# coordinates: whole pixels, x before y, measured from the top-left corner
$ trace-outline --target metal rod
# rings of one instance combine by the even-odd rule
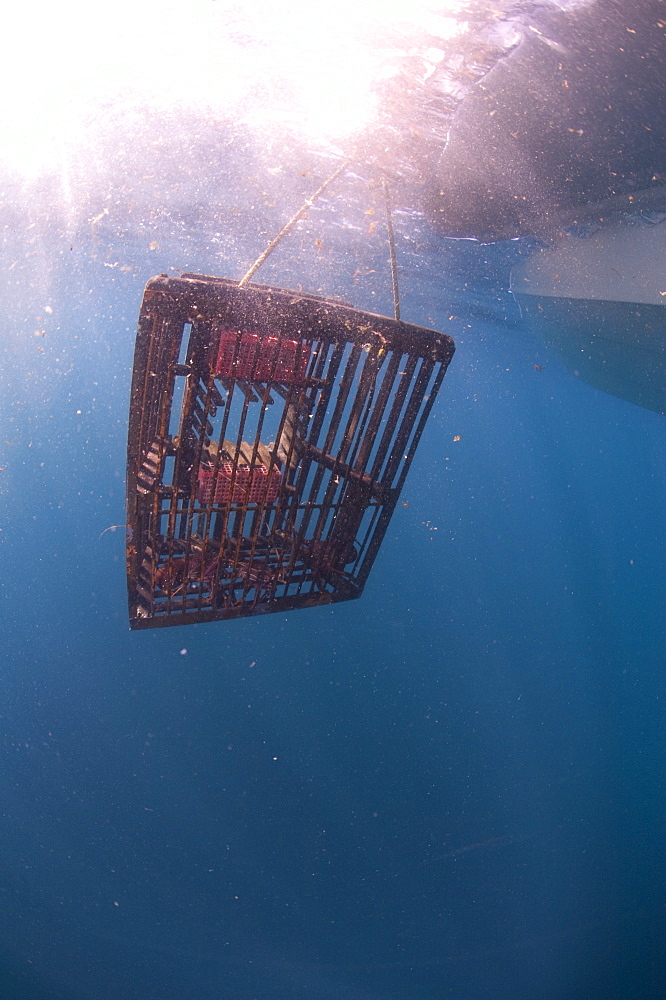
[[[396,255],[394,234],[391,213],[390,191],[386,175],[382,174],[382,180],[384,189],[386,205],[386,215],[389,245],[394,308],[395,319],[400,321],[400,305],[398,284]]]
[[[330,184],[334,182],[350,165],[351,160],[345,160],[333,173],[305,202],[295,215],[289,220],[278,235],[273,239],[247,272],[239,281],[239,287],[243,287],[255,273],[281,241],[299,220],[305,216],[309,210]]]

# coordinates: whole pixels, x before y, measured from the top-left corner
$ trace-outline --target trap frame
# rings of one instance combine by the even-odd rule
[[[177,279],[161,275],[147,282],[140,314],[131,392],[127,474],[127,565],[130,627],[138,629],[230,619],[359,598],[386,531],[426,421],[454,351],[453,341],[446,334],[354,309],[337,301],[281,289],[186,273]]]

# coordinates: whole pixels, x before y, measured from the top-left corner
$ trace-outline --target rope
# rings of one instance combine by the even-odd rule
[[[391,272],[395,319],[400,321],[400,306],[396,257],[394,233],[392,221],[390,195],[388,181],[385,174],[382,174],[382,180],[384,189],[386,204],[386,216],[390,255]]]
[[[277,236],[273,239],[247,272],[239,281],[239,287],[243,287],[250,279],[296,223],[306,215],[308,211],[331,183],[332,183],[347,169],[352,161],[346,159],[332,174],[305,202],[295,215],[290,219]]]

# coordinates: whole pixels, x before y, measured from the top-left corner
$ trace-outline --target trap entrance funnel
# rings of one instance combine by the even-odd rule
[[[139,319],[131,393],[127,474],[128,543],[127,564],[130,626],[136,629],[231,619],[359,598],[384,536],[429,413],[455,348],[452,339],[442,333],[354,309],[336,301],[290,291],[187,273],[179,278],[155,277],[146,286]]]

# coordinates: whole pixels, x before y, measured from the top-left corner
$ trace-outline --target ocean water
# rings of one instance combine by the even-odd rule
[[[192,270],[237,278],[324,175],[315,157],[308,172],[248,174],[235,146],[216,166],[215,197],[203,186],[172,204],[168,176],[55,200],[29,187],[11,186],[4,216],[0,471],[3,627],[0,684],[0,997],[12,1000],[655,1000],[666,993],[663,851],[666,817],[664,778],[664,418],[579,382],[524,325],[507,291],[510,266],[526,251],[521,244],[490,247],[440,240],[413,211],[396,212],[403,318],[450,332],[458,346],[366,590],[359,602],[240,621],[134,633],[128,632],[124,572],[124,485],[128,400],[136,321],[144,284],[152,274]],[[256,276],[264,283],[342,296],[356,306],[391,313],[389,274],[378,192],[352,171]]]

